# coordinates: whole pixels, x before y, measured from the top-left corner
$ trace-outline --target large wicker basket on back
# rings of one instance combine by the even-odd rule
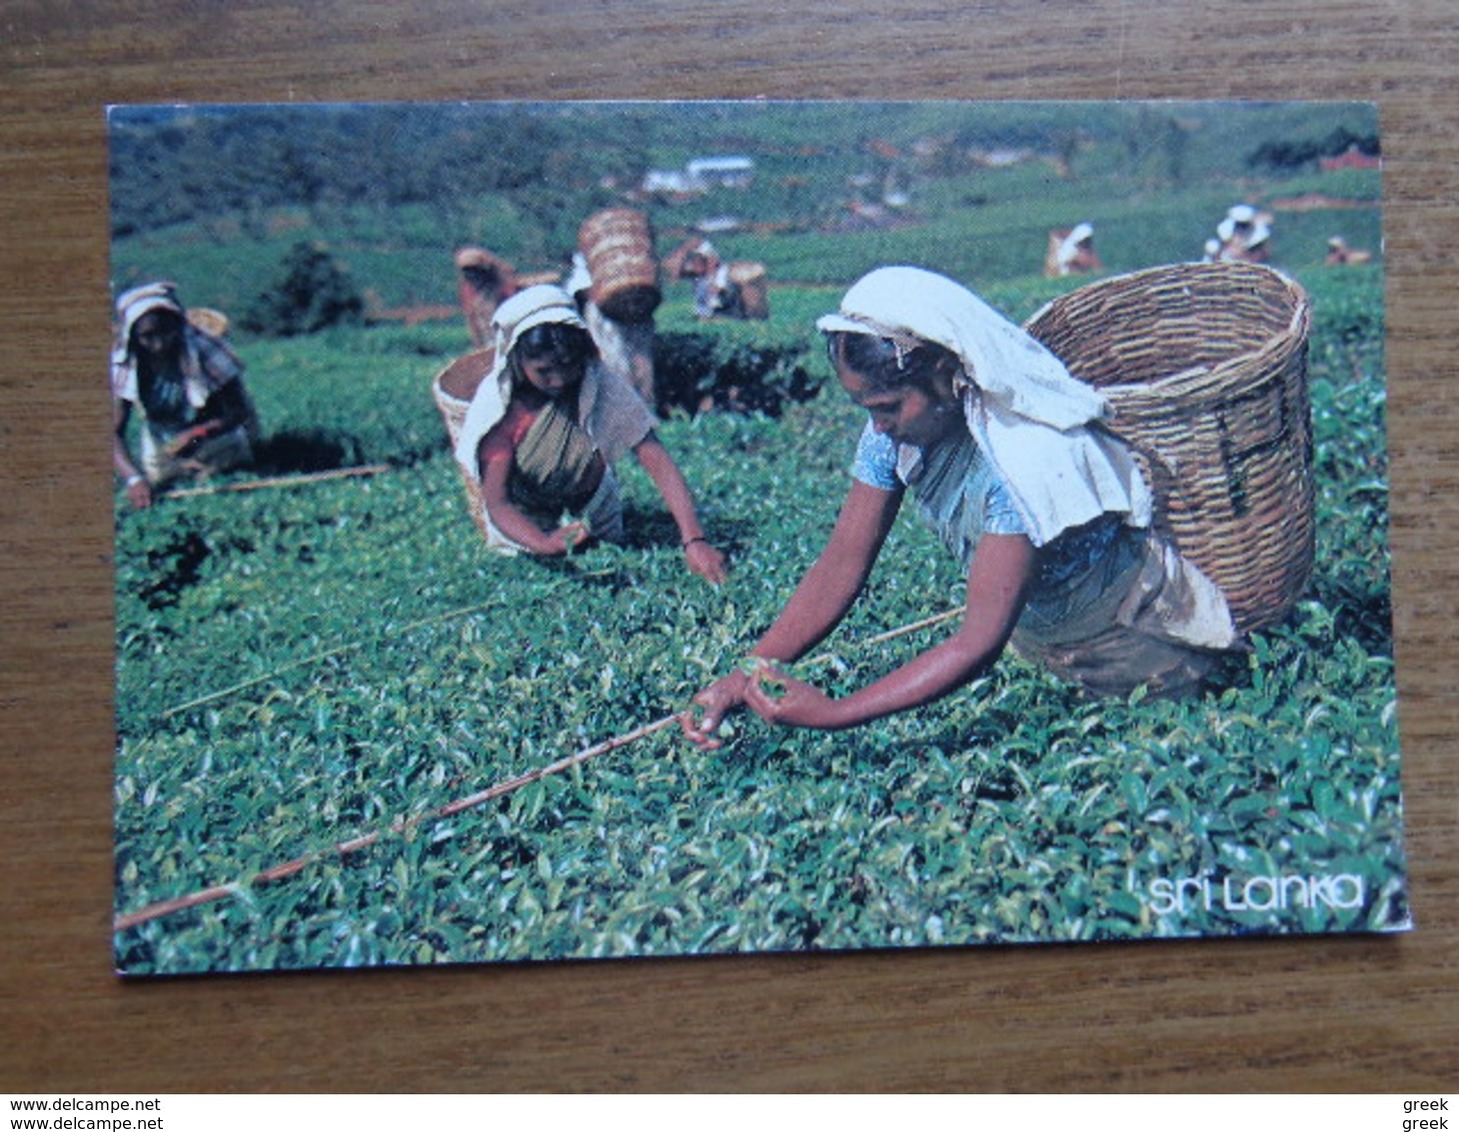
[[[1313,569],[1314,541],[1311,416],[1306,379],[1306,351],[1311,306],[1303,289],[1273,269],[1244,263],[1175,265],[1109,278],[1078,289],[1049,303],[1027,323],[1027,329],[1065,363],[1072,375],[1101,389],[1115,410],[1107,426],[1132,446],[1155,494],[1157,523],[1226,595],[1237,629],[1246,634],[1282,620],[1305,591]]]
[[[625,322],[646,321],[659,305],[662,296],[658,284],[658,263],[655,256],[653,228],[647,214],[626,208],[610,208],[591,214],[579,229],[579,247],[586,259],[592,281],[591,300],[610,318]]]
[[[453,451],[458,442],[472,399],[480,382],[492,368],[494,353],[493,347],[484,347],[462,356],[444,368],[432,381],[432,396],[443,419]],[[485,538],[487,533],[484,507],[479,484],[461,468],[461,476],[471,517]]]

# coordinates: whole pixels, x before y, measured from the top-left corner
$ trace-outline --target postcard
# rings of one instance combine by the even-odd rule
[[[1376,107],[1363,102],[751,102],[123,105],[109,108],[116,621],[114,966],[127,977],[286,969],[1385,932],[1409,929],[1389,573],[1380,135]]]

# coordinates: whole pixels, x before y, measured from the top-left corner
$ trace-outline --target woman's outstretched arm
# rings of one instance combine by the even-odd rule
[[[777,673],[760,674],[748,682],[743,701],[760,716],[773,723],[833,730],[850,727],[927,704],[962,686],[998,658],[1023,607],[1024,594],[1035,563],[1036,550],[1025,536],[985,536],[979,543],[969,570],[967,611],[956,633],[879,680],[842,699],[832,699],[813,686]]]
[[[567,555],[587,536],[586,527],[580,522],[570,523],[551,532],[543,531],[511,502],[509,492],[510,458],[488,450],[487,438],[479,445],[479,459],[482,470],[481,491],[483,503],[492,522],[502,533],[532,554],[547,557]]]
[[[839,623],[862,590],[895,519],[902,497],[901,491],[887,491],[856,481],[851,487],[826,546],[804,576],[776,620],[751,650],[749,655],[768,660],[793,661],[820,642]],[[745,673],[735,670],[695,696],[695,702],[707,709],[697,722],[686,722],[686,731],[692,740],[708,748],[719,744],[712,738],[726,714],[743,703],[749,681]]]
[[[723,554],[704,537],[689,487],[680,469],[655,433],[651,431],[634,449],[634,454],[654,483],[675,521],[690,570],[715,585],[723,583],[729,577]]]

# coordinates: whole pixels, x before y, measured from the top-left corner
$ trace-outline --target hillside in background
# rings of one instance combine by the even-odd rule
[[[1319,262],[1330,234],[1376,250],[1380,243],[1377,169],[1335,167],[1334,157],[1377,154],[1376,110],[1367,104],[1093,103],[758,103],[445,104],[115,108],[110,117],[114,287],[161,275],[176,279],[191,302],[237,309],[265,288],[292,247],[302,239],[327,247],[378,311],[453,302],[452,248],[481,243],[526,271],[560,270],[575,244],[578,225],[594,209],[628,203],[651,214],[663,252],[693,233],[709,233],[728,257],[763,260],[773,280],[840,286],[879,262],[921,262],[980,286],[1038,275],[1049,229],[1091,220],[1108,270],[1195,258],[1228,206],[1243,199],[1277,216],[1276,256],[1294,266]]]

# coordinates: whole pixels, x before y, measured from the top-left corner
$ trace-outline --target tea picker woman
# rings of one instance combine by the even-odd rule
[[[838,312],[818,321],[842,387],[870,416],[858,442],[851,485],[826,546],[750,655],[756,663],[722,678],[695,697],[704,714],[683,717],[690,740],[712,748],[725,713],[745,704],[769,722],[823,729],[844,729],[927,704],[958,689],[995,662],[1010,639],[1018,650],[1095,694],[1126,694],[1142,683],[1154,694],[1177,695],[1195,691],[1238,640],[1227,604],[1217,587],[1151,528],[1152,497],[1127,447],[1099,424],[1108,407],[1098,391],[1075,380],[1048,350],[961,285],[939,275],[913,267],[888,267],[871,272],[847,292]],[[838,624],[863,589],[907,495],[967,573],[967,607],[956,633],[875,682],[835,700],[774,666],[803,656]]]
[[[562,287],[572,296],[604,364],[625,378],[629,384],[648,404],[652,404],[655,396],[654,348],[656,328],[652,312],[631,321],[610,317],[592,298],[593,279],[584,253],[576,252],[572,258],[572,267]]]
[[[152,283],[124,292],[116,301],[117,333],[111,368],[114,432],[112,464],[124,481],[127,499],[135,507],[148,507],[152,503],[154,490],[178,479],[224,471],[251,463],[255,416],[242,380],[244,366],[221,339],[192,325],[171,283]],[[127,446],[126,433],[133,406],[141,412],[140,459],[135,459]]]
[[[624,536],[622,495],[613,465],[630,450],[657,487],[677,526],[687,566],[694,573],[717,585],[728,577],[724,557],[705,537],[683,474],[656,435],[653,413],[624,378],[604,365],[570,295],[559,286],[544,284],[523,289],[496,309],[494,365],[478,387],[465,416],[455,450],[456,459],[481,488],[489,544],[501,550],[544,556],[565,555],[595,539],[619,543]]]

